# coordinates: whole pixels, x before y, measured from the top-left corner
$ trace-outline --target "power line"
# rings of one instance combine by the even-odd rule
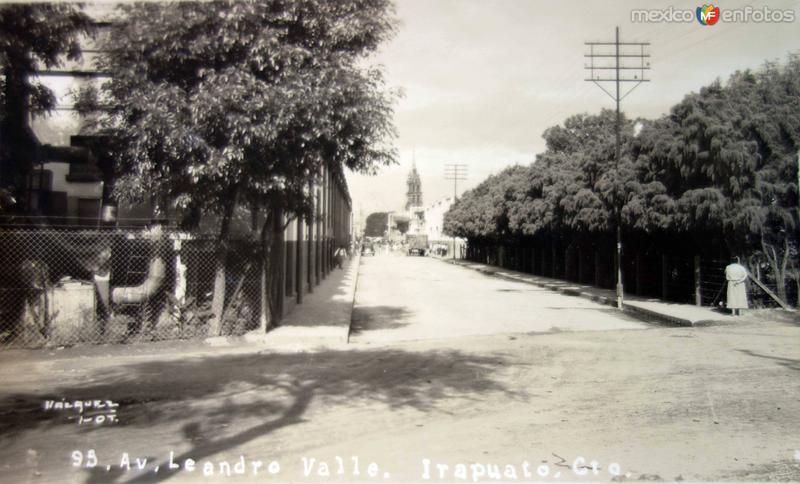
[[[463,181],[467,179],[468,173],[468,168],[467,164],[455,163],[445,164],[445,180],[452,180],[454,184],[454,191],[453,204],[455,204],[457,200],[457,185],[458,181]],[[453,243],[452,258],[456,260],[456,237],[453,235]]]
[[[454,164],[445,164],[445,180],[452,181],[454,182],[454,203],[457,198],[457,185],[458,181],[463,181],[467,179],[468,173],[468,168],[466,164],[452,163]]]
[[[621,141],[620,137],[621,123],[620,105],[621,101],[643,82],[649,82],[646,75],[650,69],[650,55],[645,51],[650,42],[620,42],[619,27],[615,27],[615,42],[585,42],[590,50],[589,54],[584,56],[589,59],[589,65],[584,68],[588,70],[588,76],[586,80],[595,84],[616,102],[615,131],[615,158],[616,170],[618,176],[621,153]],[[622,309],[623,296],[624,292],[622,276],[621,198],[617,195],[615,208],[616,236],[616,274],[617,282],[616,286],[617,308]],[[614,65],[607,65],[605,60],[600,66],[595,65],[595,59],[607,59],[614,58]],[[613,94],[603,86],[602,82],[613,82],[615,87]],[[634,83],[626,92],[621,93],[621,83]],[[609,45],[614,47],[613,54],[608,52]],[[639,72],[636,75],[628,71]]]

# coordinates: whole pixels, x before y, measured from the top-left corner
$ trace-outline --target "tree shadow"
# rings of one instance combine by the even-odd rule
[[[369,330],[386,330],[396,329],[409,325],[409,319],[415,314],[406,307],[398,306],[362,306],[355,307],[352,314],[351,335],[357,335]]]
[[[750,350],[740,349],[736,349],[741,353],[746,354],[750,356],[767,359],[775,361],[780,365],[796,371],[800,371],[800,360],[774,356],[766,355],[754,352]]]
[[[180,428],[183,440],[191,449],[174,458],[175,463],[190,458],[198,461],[263,437],[277,430],[303,422],[303,417],[312,402],[356,404],[374,402],[383,403],[391,409],[411,408],[423,412],[431,412],[448,399],[478,399],[493,393],[502,393],[506,398],[525,399],[526,394],[509,390],[490,376],[506,364],[503,356],[478,356],[453,350],[417,352],[392,349],[375,350],[204,356],[179,360],[143,362],[90,372],[88,383],[71,382],[58,388],[23,394],[5,395],[0,400],[0,412],[3,416],[2,440],[7,442],[28,432],[76,424],[52,418],[42,418],[42,400],[56,396],[69,400],[95,398],[109,399],[120,403],[115,431],[124,436],[125,428],[149,429],[168,424]],[[109,473],[104,466],[87,470],[87,482],[119,482],[132,475],[116,469]],[[154,463],[162,469],[159,473],[147,472],[134,477],[130,482],[161,482],[174,475],[166,461]],[[220,421],[246,427],[221,433],[217,430]],[[80,432],[92,432],[102,426],[75,427]],[[248,427],[243,423],[251,420],[258,424]]]

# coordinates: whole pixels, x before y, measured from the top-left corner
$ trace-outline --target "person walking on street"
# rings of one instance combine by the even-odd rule
[[[737,256],[736,262],[733,262],[725,268],[725,275],[727,283],[727,299],[726,304],[727,308],[731,310],[733,315],[738,316],[742,309],[748,309],[748,303],[745,282],[748,276],[746,268],[740,264]]]
[[[343,263],[345,256],[345,250],[341,246],[336,249],[336,250],[334,254],[334,260],[336,265],[341,269],[343,268]]]

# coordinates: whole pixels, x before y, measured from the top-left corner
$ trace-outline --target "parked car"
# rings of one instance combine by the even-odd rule
[[[372,245],[363,245],[361,249],[361,255],[364,256],[374,256],[375,254]]]

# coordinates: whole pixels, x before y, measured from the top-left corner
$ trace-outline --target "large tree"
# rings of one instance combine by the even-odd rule
[[[623,150],[625,155],[618,165],[615,160],[614,135],[615,112],[605,110],[597,115],[582,114],[569,117],[563,125],[548,128],[543,135],[547,149],[529,167],[513,166],[489,178],[475,189],[466,193],[463,199],[456,204],[446,218],[446,228],[457,235],[470,237],[505,238],[510,235],[529,236],[545,231],[555,234],[567,232],[603,232],[613,228],[618,209],[624,209],[631,197],[623,195],[635,187],[635,175],[627,149],[633,134],[632,123],[622,118]]]
[[[798,150],[800,146],[800,57],[792,54],[784,64],[767,63],[761,70],[735,73],[727,83],[717,82],[689,95],[666,116],[642,123],[640,135],[634,136],[633,122],[622,119],[622,156],[618,164],[614,152],[614,112],[604,111],[597,115],[577,115],[543,133],[548,149],[523,171],[513,168],[491,177],[466,194],[446,215],[446,226],[451,232],[474,239],[504,240],[510,235],[548,234],[552,239],[610,232],[618,218],[630,235],[667,234],[688,245],[724,240],[726,251],[758,264],[760,259],[766,262],[780,297],[786,301],[786,279],[791,272],[800,285],[798,257]]]
[[[261,241],[266,252],[275,234],[283,230],[286,216],[311,218],[314,195],[311,186],[326,165],[334,177],[342,181],[345,169],[367,172],[395,161],[395,151],[388,143],[394,133],[391,121],[394,93],[386,89],[380,69],[368,66],[364,60],[394,31],[390,0],[353,0],[330,2],[324,0],[176,2],[124,6],[121,20],[112,34],[101,66],[112,76],[98,97],[107,108],[99,125],[119,143],[119,170],[122,175],[115,188],[118,198],[137,201],[150,195],[190,212],[219,214],[218,237],[224,245],[237,204],[262,211]],[[211,334],[218,333],[224,295],[224,250],[218,254]],[[85,102],[86,108],[96,107],[98,103]],[[92,100],[92,93],[84,93],[84,100]]]
[[[742,256],[758,255],[767,261],[780,297],[786,301],[785,283],[788,266],[797,264],[798,217],[797,157],[800,146],[800,57],[792,54],[785,64],[768,63],[756,71],[736,72],[726,83],[716,82],[688,96],[671,110],[671,114],[645,127],[636,149],[641,179],[653,187],[651,200],[642,204],[673,231],[698,234],[714,232],[722,235],[730,252]]]
[[[386,235],[388,227],[388,212],[376,212],[371,214],[366,218],[365,227],[365,236],[370,237],[382,237]]]
[[[16,200],[25,200],[26,179],[36,159],[37,140],[29,125],[29,116],[47,112],[54,108],[56,100],[52,91],[32,77],[38,69],[49,69],[60,66],[65,59],[75,60],[80,57],[80,37],[92,33],[92,24],[88,16],[83,13],[79,4],[61,4],[31,3],[27,4],[6,4],[0,5],[0,83],[0,185],[10,186],[16,194]],[[9,205],[10,197],[5,195],[6,203],[0,203],[0,210]]]

